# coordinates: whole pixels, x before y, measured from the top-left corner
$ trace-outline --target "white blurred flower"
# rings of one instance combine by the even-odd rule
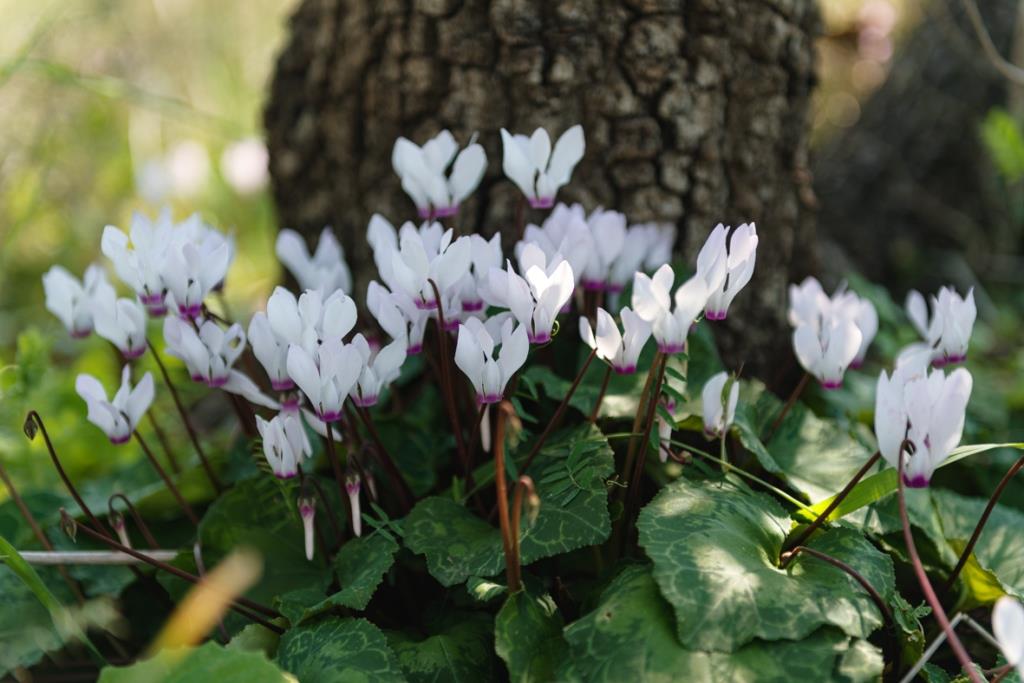
[[[542,252],[534,247],[536,262],[527,257],[526,263],[532,263],[525,272],[525,277],[519,276],[513,269],[511,261],[507,261],[505,270],[492,267],[486,288],[482,293],[485,300],[491,305],[509,309],[526,331],[530,342],[536,345],[550,341],[555,319],[572,296],[574,279],[571,267],[566,260],[547,263]]]
[[[795,354],[802,367],[819,381],[824,389],[836,389],[842,385],[843,375],[858,353],[862,339],[862,334],[854,322],[846,318],[831,315],[816,329],[813,325],[805,323],[798,326],[793,335],[793,343]]]
[[[602,308],[597,308],[596,336],[586,316],[581,316],[579,323],[581,337],[586,344],[597,351],[597,356],[609,363],[618,374],[631,374],[635,372],[638,359],[643,348],[652,333],[651,325],[626,306],[620,313],[624,333],[620,333],[613,317]]]
[[[263,141],[256,138],[247,138],[231,144],[222,153],[220,163],[220,171],[227,182],[239,195],[252,195],[264,189],[269,182],[269,154]]]
[[[93,330],[93,321],[94,299],[98,297],[116,297],[113,288],[107,280],[105,271],[98,264],[92,264],[86,270],[82,282],[60,265],[52,266],[42,277],[45,294],[46,309],[59,318],[72,337],[81,338],[88,336]]]
[[[301,420],[296,413],[282,412],[268,421],[256,415],[257,428],[261,437],[264,455],[275,476],[280,479],[288,479],[297,475],[299,466],[304,460],[312,455],[312,449]]]
[[[112,287],[98,291],[93,300],[93,315],[96,334],[116,346],[125,358],[130,359],[138,358],[145,353],[147,347],[146,328],[146,315],[141,303],[134,299],[117,298]]]
[[[345,259],[344,250],[328,226],[322,230],[316,251],[311,256],[304,239],[296,231],[285,229],[280,231],[276,241],[275,250],[279,260],[292,274],[302,289],[322,289],[327,296],[338,289],[350,294],[352,286],[351,273]]]
[[[992,629],[1000,648],[1008,663],[1016,668],[1019,676],[1024,680],[1024,606],[1014,598],[1007,596],[1003,596],[997,601],[993,611],[992,620]]]
[[[166,155],[165,162],[171,185],[171,190],[175,196],[186,198],[193,197],[201,192],[209,180],[210,168],[209,156],[204,146],[195,140],[186,140],[175,144]]]
[[[687,336],[696,317],[705,306],[708,296],[708,287],[705,279],[699,272],[684,283],[677,289],[673,298],[670,293],[675,277],[671,266],[666,264],[657,270],[652,278],[640,272],[635,274],[632,296],[632,307],[639,317],[650,323],[660,351],[666,354],[680,353],[684,350]]]
[[[401,367],[406,357],[406,345],[404,339],[397,339],[375,353],[371,351],[370,345],[362,334],[356,334],[351,342],[362,358],[362,370],[356,385],[356,389],[352,394],[352,400],[358,407],[369,407],[375,405],[383,389],[398,378]]]
[[[941,287],[937,296],[931,296],[931,317],[928,316],[928,308],[922,295],[914,290],[908,293],[906,304],[907,313],[913,325],[924,339],[924,343],[932,349],[932,362],[937,367],[963,362],[966,358],[970,338],[977,313],[972,287],[965,297],[961,297],[952,287]]]
[[[745,224],[733,230],[731,236],[728,235],[729,229],[720,224],[713,230],[698,256],[698,272],[704,272],[710,293],[705,313],[708,320],[722,320],[727,317],[728,309],[736,295],[751,279],[755,265],[756,249],[758,242],[755,223]],[[723,278],[720,267],[709,267],[717,261],[725,266]]]

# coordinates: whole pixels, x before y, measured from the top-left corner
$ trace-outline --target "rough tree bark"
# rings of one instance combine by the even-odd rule
[[[1006,193],[995,178],[978,129],[991,106],[1007,104],[1008,83],[986,59],[959,0],[931,0],[920,23],[898,49],[889,78],[865,104],[857,124],[815,151],[814,185],[820,204],[821,235],[841,247],[841,253],[869,276],[900,290],[908,286],[934,288],[953,277],[963,287],[976,276],[962,271],[965,261],[976,274],[996,275],[1001,256],[1018,252],[1021,226],[1011,215]],[[986,0],[978,4],[998,50],[1009,59],[1020,0]]]
[[[490,159],[488,174],[473,199],[465,204],[459,225],[488,234],[503,228],[510,243],[517,189],[500,176],[500,126],[522,133],[542,125],[556,135],[578,121],[586,128],[587,155],[558,199],[623,210],[631,221],[674,221],[680,229],[679,250],[691,258],[716,223],[757,222],[761,239],[754,282],[738,301],[723,343],[733,361],[746,360],[748,369],[765,368],[779,349],[789,345],[784,322],[784,285],[811,268],[814,220],[808,170],[807,113],[814,76],[813,40],[820,24],[815,2],[792,0],[303,0],[291,21],[291,37],[278,62],[265,115],[275,196],[281,224],[315,235],[326,223],[339,229],[361,293],[372,265],[364,239],[366,222],[375,210],[397,223],[415,216],[389,164],[394,138],[403,134],[419,142],[447,127],[463,142],[477,131]]]

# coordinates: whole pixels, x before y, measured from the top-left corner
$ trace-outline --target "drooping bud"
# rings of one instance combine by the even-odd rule
[[[115,511],[110,514],[109,519],[111,526],[115,531],[121,544],[127,547],[132,547],[131,541],[127,533],[124,516],[120,513]]]
[[[345,488],[349,499],[350,509],[350,518],[354,535],[358,537],[361,536],[361,510],[359,497],[361,485],[359,476],[354,473],[348,473],[345,478]]]
[[[315,547],[314,540],[314,520],[316,509],[315,499],[301,496],[298,500],[298,507],[303,526],[304,534],[304,542],[306,557],[309,561],[313,560]]]
[[[60,525],[61,530],[74,542],[76,541],[77,529],[77,522],[68,514],[66,510],[62,507],[60,511],[61,518]]]

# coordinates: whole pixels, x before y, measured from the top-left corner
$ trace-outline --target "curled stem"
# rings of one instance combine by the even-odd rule
[[[973,683],[983,683],[977,673],[969,655],[953,629],[924,569],[915,545],[906,505],[904,474],[904,448],[901,444],[898,461],[898,495],[899,509],[906,546],[917,578],[925,597],[963,669]]]
[[[876,451],[839,493],[834,497],[832,501],[803,531],[789,546],[793,547],[802,546],[819,527],[828,521],[829,516],[842,502],[850,493],[857,484],[878,461],[881,456],[880,452]],[[785,569],[794,555],[793,551],[783,552],[780,558],[780,568]]]
[[[211,484],[217,493],[223,492],[223,486],[217,478],[209,461],[201,445],[197,434],[186,409],[182,402],[175,386],[171,379],[168,371],[155,347],[148,338],[147,344],[160,370],[165,383],[168,388],[188,434],[200,460],[202,466]]]
[[[193,509],[185,499],[177,487],[160,464],[139,432],[135,430],[134,435],[154,469],[163,481],[174,498],[184,513],[198,530],[199,520]]]
[[[521,470],[526,472],[550,435],[558,424],[567,408],[572,397],[577,389],[596,354],[596,350],[592,350],[585,361],[559,406],[531,450]]]
[[[968,560],[987,522],[990,515],[1005,489],[1014,476],[1024,467],[1024,455],[1008,469],[992,494],[967,544],[961,554],[957,564],[944,583],[944,589],[948,590],[952,587]]]
[[[201,579],[191,573],[152,557],[144,553],[124,545],[85,526],[79,526],[62,507],[61,512],[63,525],[81,530],[89,537],[106,545],[113,550],[117,550],[157,569],[161,570],[194,584],[199,583]],[[249,612],[257,612],[272,618],[278,618],[282,615],[273,609],[243,597],[238,597],[232,603],[232,608],[245,616],[256,619]],[[278,627],[258,622],[277,632],[282,632]]]
[[[79,507],[97,532],[112,540],[111,532],[96,516],[81,497],[65,471],[54,448],[42,419],[36,411],[32,410],[28,414],[25,424],[25,432],[29,439],[33,439],[37,428],[42,433],[45,444],[55,467],[66,488]]]
[[[115,500],[122,501],[146,542],[151,549],[158,549],[159,545],[145,522],[129,499],[123,493],[114,493],[108,500],[108,511],[109,515],[119,514],[114,505]]]
[[[836,558],[807,546],[797,545],[787,554],[793,559],[799,554],[806,554],[828,563],[846,573],[858,583],[869,595],[882,614],[888,626],[893,626],[895,622],[891,610],[884,599],[866,578],[850,565]]]

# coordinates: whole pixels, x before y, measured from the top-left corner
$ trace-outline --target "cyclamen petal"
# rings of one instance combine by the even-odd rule
[[[76,379],[76,391],[86,403],[88,411],[87,419],[101,429],[115,445],[128,442],[142,417],[151,404],[154,396],[154,385],[152,376],[148,371],[134,388],[130,384],[130,366],[126,365],[122,371],[122,383],[114,398],[109,401],[103,386],[95,377],[82,373]]]
[[[529,139],[521,135],[513,135],[503,128],[501,132],[503,147],[503,170],[506,176],[515,183],[524,194],[531,205],[536,208],[552,208],[558,189],[569,182],[573,170],[584,154],[585,142],[582,127],[577,125],[565,131],[556,143],[552,152],[550,138],[544,129],[537,128]]]
[[[1008,663],[1016,668],[1019,676],[1024,678],[1024,607],[1017,599],[1007,596],[1003,596],[997,601],[992,613],[992,631]]]

